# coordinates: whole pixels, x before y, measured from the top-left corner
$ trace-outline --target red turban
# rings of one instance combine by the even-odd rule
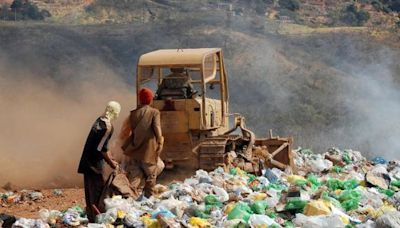
[[[139,92],[139,100],[142,105],[146,105],[150,104],[153,99],[153,95],[154,97],[152,90],[151,90],[147,88],[142,88]]]

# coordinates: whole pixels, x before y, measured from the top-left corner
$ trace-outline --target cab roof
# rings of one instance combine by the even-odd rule
[[[151,52],[144,54],[140,57],[138,62],[138,66],[171,66],[175,65],[179,66],[192,65],[201,65],[203,62],[203,60],[207,55],[219,52],[221,51],[221,48],[200,48],[196,49],[162,49]]]

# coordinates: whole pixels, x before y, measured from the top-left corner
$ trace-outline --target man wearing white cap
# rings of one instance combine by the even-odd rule
[[[113,133],[114,129],[112,123],[119,115],[121,108],[120,104],[114,101],[110,101],[107,106],[103,115],[96,119],[96,120],[92,126],[84,147],[79,165],[78,172],[79,173],[84,175],[84,182],[86,205],[86,212],[90,222],[95,222],[95,216],[96,214],[93,206],[98,207],[99,200],[105,183],[103,178],[104,164],[105,160],[111,168],[115,169],[118,167],[118,163],[112,159],[110,151],[108,149],[108,143]]]

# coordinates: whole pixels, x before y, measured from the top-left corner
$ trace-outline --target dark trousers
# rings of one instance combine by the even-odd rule
[[[95,222],[96,214],[95,210],[94,210],[92,205],[94,205],[98,208],[100,198],[104,187],[105,181],[104,183],[103,175],[99,174],[89,173],[85,173],[84,176],[85,199],[86,201],[86,213],[89,220],[89,222]]]

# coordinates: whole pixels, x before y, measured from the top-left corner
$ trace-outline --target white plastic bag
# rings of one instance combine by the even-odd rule
[[[307,216],[303,214],[296,214],[296,218],[294,219],[293,220],[294,225],[302,227],[313,228],[342,228],[347,224],[343,224],[343,223],[339,215],[323,216]]]
[[[50,226],[46,223],[43,221],[39,219],[31,219],[19,218],[12,226],[12,228],[33,228],[31,227],[40,228],[50,228]]]
[[[280,227],[274,220],[266,215],[262,215],[254,214],[250,216],[249,220],[249,224],[251,228],[254,228],[258,226],[265,225],[269,226],[274,225],[276,225]]]
[[[104,199],[105,207],[105,208],[108,212],[109,209],[115,208],[126,211],[128,210],[130,206],[127,200],[123,199],[122,200],[122,196],[115,196],[111,198],[108,198]]]

